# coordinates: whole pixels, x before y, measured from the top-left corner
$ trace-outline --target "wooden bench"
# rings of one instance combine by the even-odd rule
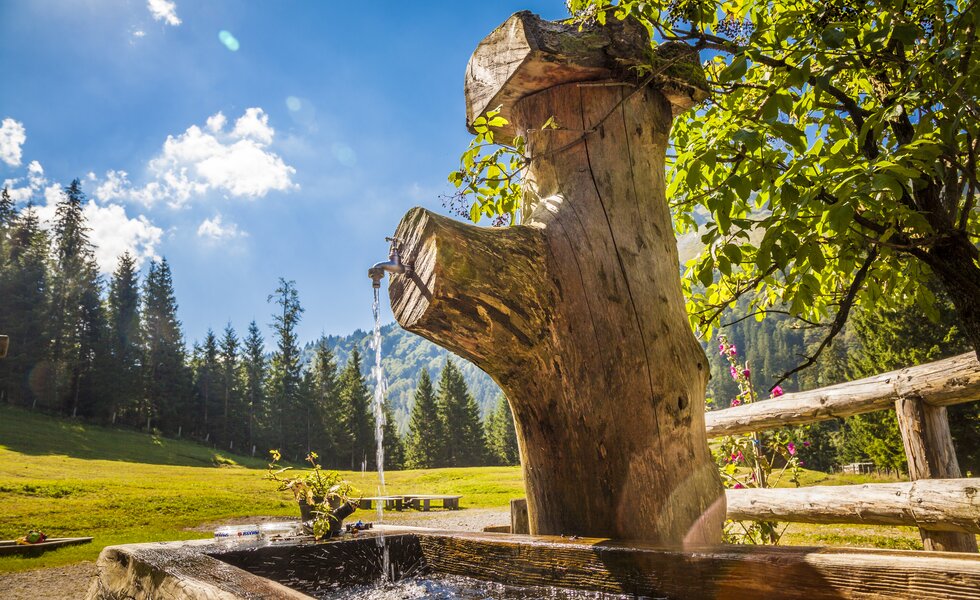
[[[375,502],[383,503],[383,508],[386,510],[392,510],[392,509],[400,511],[404,509],[405,501],[405,496],[378,496],[376,497],[365,497],[360,499],[359,504],[359,508],[364,509],[371,509]]]
[[[433,500],[442,501],[442,508],[450,510],[459,510],[459,501],[462,495],[404,495],[404,502],[416,510],[429,511]]]

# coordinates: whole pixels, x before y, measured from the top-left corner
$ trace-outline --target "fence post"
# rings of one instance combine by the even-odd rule
[[[510,503],[511,509],[511,528],[510,533],[515,534],[529,534],[529,520],[527,502],[525,497],[520,499],[512,499]]]
[[[911,480],[957,478],[961,476],[950,431],[946,408],[929,405],[916,395],[896,400],[895,410],[908,462],[908,469]],[[919,528],[925,551],[979,552],[974,534],[930,530]]]

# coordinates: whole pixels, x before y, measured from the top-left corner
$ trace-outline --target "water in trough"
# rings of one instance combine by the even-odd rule
[[[444,575],[436,577],[409,577],[398,581],[349,587],[317,596],[321,600],[413,600],[417,599],[436,600],[536,600],[540,599],[559,600],[606,600],[635,599],[635,596],[618,595],[550,587],[525,587],[509,586],[498,583],[457,576]]]

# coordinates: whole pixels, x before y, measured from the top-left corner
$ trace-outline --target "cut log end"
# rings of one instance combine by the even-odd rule
[[[635,84],[643,81],[661,90],[670,101],[675,115],[707,97],[708,89],[697,51],[683,43],[660,44],[653,54],[649,54],[650,40],[646,28],[635,19],[611,20],[604,26],[590,24],[582,26],[544,20],[527,10],[513,15],[479,44],[468,63],[465,82],[468,129],[475,134],[474,120],[499,107],[503,116],[512,122],[497,131],[497,140],[507,143],[519,133],[509,115],[512,108],[520,99],[552,87],[569,83],[611,80]]]

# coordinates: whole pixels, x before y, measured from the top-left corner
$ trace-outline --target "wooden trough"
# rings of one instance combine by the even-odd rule
[[[381,551],[374,537],[384,534],[394,577],[456,575],[517,586],[546,586],[634,596],[688,600],[736,599],[750,597],[810,600],[871,599],[881,600],[980,599],[980,555],[952,553],[801,547],[717,546],[681,549],[602,539],[450,532],[415,528],[380,528],[357,537],[316,543],[309,541],[262,547],[231,547],[207,540],[108,547],[102,552],[88,599],[95,600],[122,598],[144,599],[170,597],[200,600],[251,598],[296,599],[378,580],[381,573]]]

